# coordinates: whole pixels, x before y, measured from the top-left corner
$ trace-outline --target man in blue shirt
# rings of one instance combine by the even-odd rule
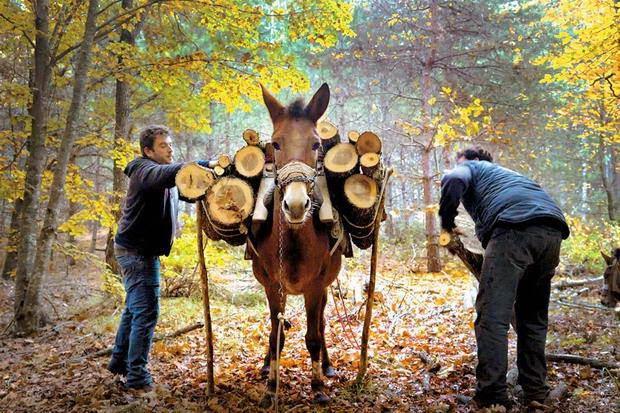
[[[114,349],[107,369],[113,373],[126,376],[125,388],[150,390],[153,383],[151,375],[147,367],[148,356],[159,312],[160,256],[169,254],[172,246],[176,229],[179,196],[175,184],[176,174],[184,163],[173,163],[173,153],[171,133],[165,126],[154,125],[146,128],[140,133],[140,145],[142,156],[130,162],[123,172],[129,177],[129,183],[115,240],[115,255],[121,269],[126,293],[125,306],[116,337]],[[207,161],[197,161],[203,166],[207,166]]]
[[[538,184],[518,173],[496,165],[488,152],[480,148],[471,148],[457,154],[458,166],[443,178],[439,213],[443,230],[454,231],[458,205],[461,201],[475,223],[476,234],[485,250],[478,296],[476,301],[477,317],[475,324],[478,357],[476,394],[474,399],[479,408],[496,404],[510,407],[506,383],[508,342],[507,334],[514,307],[517,335],[517,364],[519,372],[519,381],[525,393],[526,403],[535,402],[543,403],[549,392],[546,377],[545,345],[548,323],[548,310],[551,279],[558,264],[561,241],[569,236],[569,230],[561,210]]]

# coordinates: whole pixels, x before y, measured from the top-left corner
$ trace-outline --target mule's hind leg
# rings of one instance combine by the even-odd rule
[[[320,325],[319,325],[321,337],[321,365],[323,373],[326,377],[331,378],[336,376],[336,373],[329,359],[328,353],[325,340],[325,319],[324,312],[327,302],[328,294],[326,289],[322,298],[322,302],[320,314]]]
[[[268,408],[274,403],[276,387],[276,373],[275,369],[276,363],[276,359],[278,323],[278,314],[284,312],[284,308],[286,301],[286,294],[281,298],[277,288],[273,289],[266,289],[267,296],[269,303],[270,313],[271,329],[269,341],[268,360],[266,356],[265,364],[269,366],[267,386],[266,392],[260,404],[261,408]],[[279,349],[281,354],[284,344],[284,329],[281,330],[280,336]]]
[[[322,309],[324,304],[323,297],[325,294],[324,289],[308,292],[304,295],[307,321],[307,330],[305,338],[307,348],[310,354],[312,369],[312,375],[311,386],[314,393],[314,402],[319,403],[327,403],[330,399],[324,392],[324,384],[322,376],[322,372],[320,362],[320,358],[323,345],[323,340],[320,321]]]

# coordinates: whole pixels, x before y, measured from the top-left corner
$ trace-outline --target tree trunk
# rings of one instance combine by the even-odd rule
[[[433,187],[432,182],[433,176],[432,157],[434,133],[431,128],[432,108],[429,102],[432,96],[432,73],[436,55],[436,49],[435,45],[437,33],[437,3],[433,0],[431,3],[431,32],[432,40],[430,49],[424,65],[421,81],[422,99],[422,112],[424,143],[425,146],[422,154],[423,184],[423,198],[425,209],[425,228],[427,244],[427,271],[432,272],[437,272],[441,270],[441,264],[439,254],[438,237],[436,223],[435,210],[431,207],[433,204]]]
[[[604,137],[599,137],[599,159],[602,181],[607,197],[607,206],[609,219],[613,221],[620,221],[620,167],[617,159],[616,148],[613,143],[606,144]]]
[[[34,268],[30,275],[22,305],[16,313],[16,319],[22,319],[22,324],[18,326],[18,331],[26,333],[36,330],[39,323],[40,304],[39,300],[42,281],[48,264],[58,224],[58,213],[64,190],[69,159],[76,137],[75,129],[78,123],[86,88],[87,76],[92,46],[96,30],[96,18],[98,6],[98,0],[90,0],[85,27],[84,37],[78,53],[72,99],[58,156],[43,225],[36,250]]]
[[[4,262],[2,272],[2,279],[10,279],[16,267],[17,261],[17,251],[19,240],[18,232],[19,232],[20,221],[22,206],[22,199],[17,198],[14,203],[13,211],[11,215],[11,220],[7,238],[7,253]]]
[[[115,147],[123,145],[125,141],[130,140],[130,84],[122,79],[117,79],[116,83],[115,106],[115,119],[114,142]],[[113,195],[112,204],[119,207],[115,212],[116,223],[120,219],[122,206],[122,202],[126,188],[126,180],[121,166],[115,159],[113,167]],[[110,227],[106,244],[106,262],[110,269],[116,274],[120,274],[119,268],[114,255],[113,244],[114,246],[114,229]],[[135,37],[133,33],[126,28],[121,28],[120,41],[131,45],[135,45]],[[133,7],[133,0],[122,0],[122,8],[127,11]],[[123,58],[119,56],[119,65],[122,65]]]
[[[32,308],[28,300],[28,294],[31,272],[34,262],[37,232],[37,217],[40,201],[41,179],[45,161],[45,143],[48,122],[47,103],[51,77],[49,18],[49,0],[40,0],[35,3],[35,26],[36,30],[33,62],[34,68],[34,79],[32,85],[32,104],[30,109],[31,121],[31,136],[28,142],[28,156],[26,168],[26,176],[19,233],[21,238],[19,243],[16,273],[14,310],[15,332],[20,333],[28,333],[37,329],[38,318],[34,313],[39,307]]]
[[[92,231],[91,234],[91,240],[89,248],[89,253],[95,253],[98,235],[99,224],[99,220],[93,220],[91,224]],[[100,157],[96,155],[95,166],[95,170],[94,189],[97,194],[101,190],[100,175]]]

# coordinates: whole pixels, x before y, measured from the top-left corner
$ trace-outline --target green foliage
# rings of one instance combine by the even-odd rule
[[[582,264],[589,272],[596,273],[602,273],[604,266],[604,262],[601,256],[601,251],[609,254],[611,249],[620,245],[620,225],[604,222],[601,224],[590,224],[576,217],[567,217],[571,233],[570,237],[563,242],[561,251],[563,262],[571,264]]]
[[[169,256],[161,257],[162,271],[162,289],[165,295],[184,295],[188,296],[195,292],[200,285],[198,269],[197,240],[195,217],[183,213],[180,218],[183,227],[178,233]],[[226,266],[237,259],[229,247],[224,243],[208,241],[204,252],[206,264],[208,271]]]

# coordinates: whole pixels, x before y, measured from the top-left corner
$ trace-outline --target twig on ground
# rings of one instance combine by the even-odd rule
[[[578,302],[571,303],[564,301],[560,299],[561,300],[552,300],[552,302],[562,305],[574,308],[590,309],[594,310],[613,311],[615,311],[613,309],[609,308],[599,305],[595,305],[584,303],[576,303]]]
[[[599,368],[616,369],[620,368],[620,363],[608,362],[596,359],[584,357],[568,354],[546,354],[547,361],[556,362],[560,362],[583,365],[587,365],[594,368]]]
[[[166,339],[175,338],[179,336],[201,328],[205,325],[201,322],[198,322],[182,328],[171,333],[162,335],[158,334],[153,338],[153,342],[161,341]],[[88,358],[94,358],[106,356],[111,355],[113,350],[113,346],[100,350],[96,352],[87,354],[87,355],[64,361],[61,362],[56,365],[62,365],[68,363],[73,363],[81,361]]]
[[[552,283],[552,288],[562,289],[590,284],[598,283],[603,281],[604,277],[602,275],[601,277],[589,278],[585,279],[573,280],[566,280]]]

